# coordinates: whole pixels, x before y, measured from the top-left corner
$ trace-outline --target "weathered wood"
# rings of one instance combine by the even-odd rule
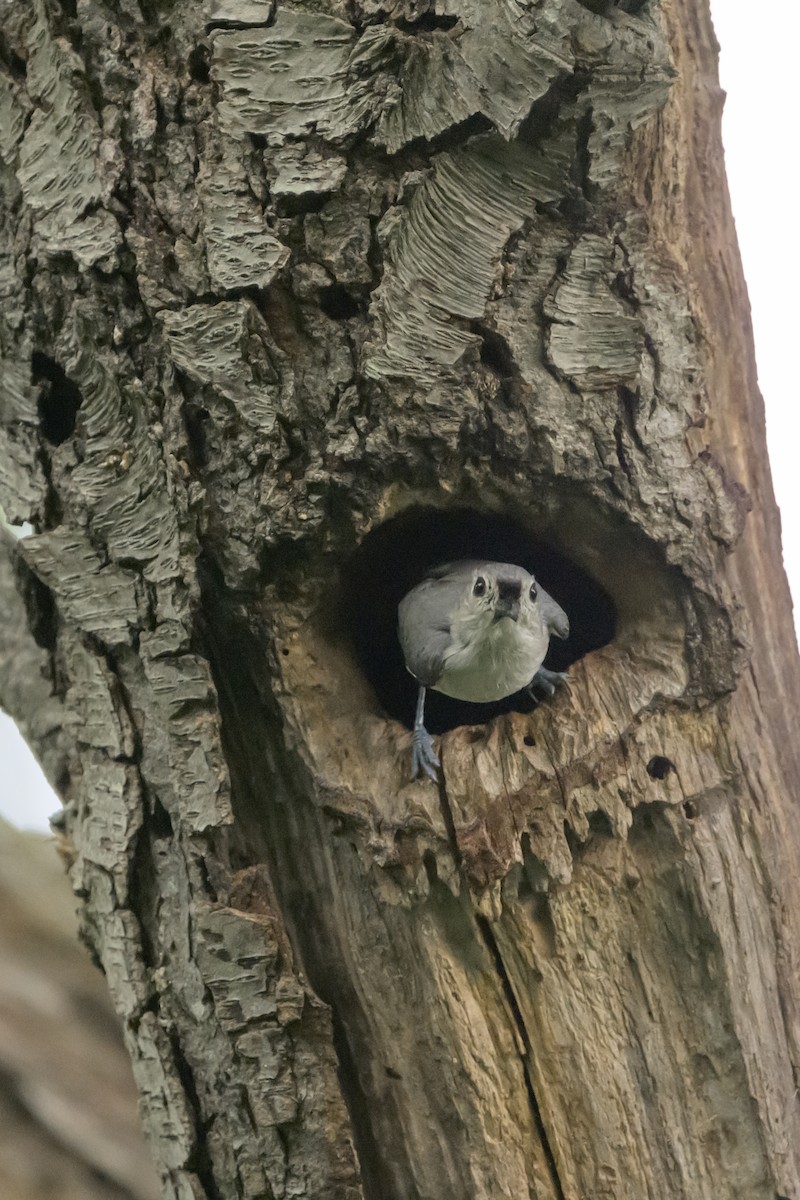
[[[199,1197],[617,1200],[800,1196],[798,960],[800,845],[792,817],[799,768],[793,726],[800,684],[742,282],[722,170],[714,40],[705,6],[682,0],[601,5],[576,0],[278,4],[242,0],[139,9],[86,0],[74,16],[40,1],[9,19],[1,79],[0,342],[10,381],[0,409],[0,501],[12,519],[35,522],[15,567],[39,645],[14,625],[60,713],[60,782],[86,929],[124,1023],[166,1196]],[[515,546],[547,580],[575,625],[569,687],[551,702],[472,725],[467,709],[441,711],[442,786],[409,781],[408,693],[393,648],[394,607],[426,556],[459,557],[471,537]],[[36,690],[3,686],[2,697],[46,756],[48,739],[32,718]]]

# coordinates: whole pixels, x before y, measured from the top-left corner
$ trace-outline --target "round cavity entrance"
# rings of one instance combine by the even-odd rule
[[[466,558],[515,563],[529,570],[566,611],[570,621],[570,637],[564,641],[553,639],[544,665],[560,672],[589,652],[611,642],[616,632],[616,610],[605,590],[560,551],[536,539],[515,521],[473,510],[443,510],[417,506],[386,522],[367,536],[342,570],[344,623],[364,673],[388,715],[412,728],[418,686],[406,669],[397,634],[397,607],[403,596],[423,578],[428,570],[442,563]],[[529,712],[537,703],[524,691],[492,704],[475,704],[454,700],[429,689],[426,701],[426,728],[437,734],[461,725],[484,723],[505,711]]]

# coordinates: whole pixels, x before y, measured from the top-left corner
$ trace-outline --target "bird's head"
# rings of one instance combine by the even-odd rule
[[[565,612],[526,569],[515,564],[477,560],[462,560],[443,564],[430,572],[427,578],[437,588],[442,587],[451,607],[443,615],[463,630],[476,634],[482,634],[504,622],[515,623],[531,631],[541,630],[561,638],[569,637],[569,622]]]
[[[523,568],[513,564],[480,562],[469,565],[469,570],[464,572],[464,591],[462,603],[462,613],[468,619],[485,626],[493,625],[502,621],[518,622],[527,626],[534,626],[542,622],[538,586],[533,576]]]

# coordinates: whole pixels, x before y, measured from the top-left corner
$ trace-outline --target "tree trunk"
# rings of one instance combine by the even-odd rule
[[[2,79],[2,341],[5,360],[0,499],[10,520],[35,523],[8,561],[28,609],[12,633],[26,676],[3,700],[27,729],[63,797],[85,927],[122,1019],[167,1197],[411,1200],[654,1200],[800,1197],[798,965],[800,842],[796,827],[798,671],[743,285],[722,169],[716,48],[705,3],[577,0],[333,0],[274,6],[269,0],[35,2],[6,8]],[[394,630],[396,603],[430,563],[474,554],[529,564],[571,617],[567,688],[534,710],[515,697],[502,713],[433,699],[431,726],[441,734],[442,783],[409,780],[412,681],[403,672]],[[44,677],[65,733],[37,719]]]

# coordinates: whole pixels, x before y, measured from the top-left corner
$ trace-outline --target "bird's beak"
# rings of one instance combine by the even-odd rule
[[[564,640],[568,638],[570,634],[570,630],[569,621],[564,614],[563,620],[559,619],[558,623],[552,627],[552,632],[560,639]]]
[[[504,617],[508,617],[514,621],[517,621],[520,613],[520,602],[518,597],[499,596],[497,600],[494,611],[494,620],[497,621]]]

